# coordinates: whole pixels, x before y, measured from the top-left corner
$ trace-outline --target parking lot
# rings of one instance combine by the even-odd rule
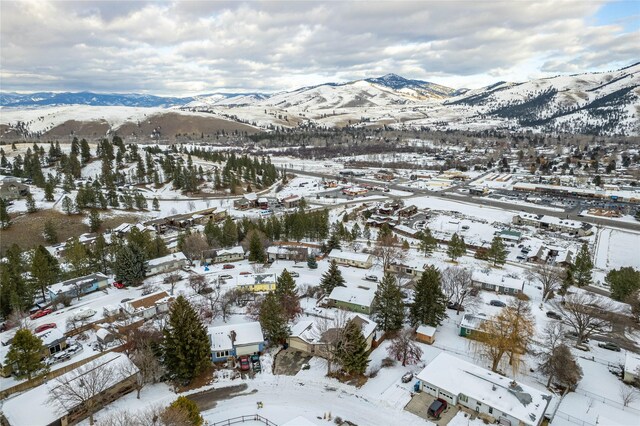
[[[425,392],[415,393],[410,402],[405,407],[404,409],[424,419],[441,426],[447,425],[459,411],[459,407],[449,405],[442,413],[439,419],[435,419],[427,414],[428,409],[431,404],[436,398],[433,396]]]

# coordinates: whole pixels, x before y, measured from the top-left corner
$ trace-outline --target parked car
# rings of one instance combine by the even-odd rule
[[[240,370],[244,371],[248,371],[249,370],[251,366],[250,365],[249,357],[247,356],[242,356],[239,358],[240,366]]]
[[[83,320],[89,318],[93,316],[97,313],[95,310],[91,309],[86,309],[78,311],[73,318],[76,320]]]
[[[605,342],[607,343],[599,343],[598,346],[605,349],[614,351],[619,352],[621,351],[620,347],[614,343],[610,342]]]
[[[252,355],[250,359],[251,359],[252,367],[254,372],[260,372],[261,370],[261,366],[260,359],[259,355]]]
[[[402,383],[406,383],[410,382],[413,378],[413,374],[412,372],[408,372],[404,374],[401,379]]]
[[[234,278],[231,275],[227,274],[221,274],[223,275],[219,275],[219,279],[226,280]]]
[[[39,333],[46,330],[54,328],[57,328],[57,324],[55,323],[45,323],[47,324],[43,324],[35,328],[35,333]]]
[[[458,303],[453,303],[451,302],[447,304],[447,308],[453,310],[465,311],[464,310],[464,306],[463,306]]]
[[[438,398],[429,406],[428,411],[428,415],[438,419],[443,411],[447,408],[448,405],[446,401],[440,398]]]
[[[42,317],[51,313],[52,311],[53,313],[52,309],[48,308],[44,309],[42,309],[37,311],[30,316],[30,319],[34,320],[35,319]]]
[[[295,271],[293,271],[289,272],[289,274],[290,276],[296,278],[294,277],[299,277],[300,275],[299,273]]]
[[[503,307],[507,306],[505,305],[507,304],[499,300],[491,300],[489,304],[492,306]]]
[[[223,269],[234,269],[235,267],[235,265],[229,264],[224,264],[223,267]]]
[[[113,286],[118,289],[124,289],[125,287],[125,286],[121,281],[117,281],[113,283]]]
[[[244,271],[242,272],[240,272],[239,275],[250,275],[251,273],[252,272]]]
[[[561,320],[562,318],[559,314],[553,311],[548,311],[546,314],[547,317],[550,318],[557,320]]]
[[[374,275],[365,275],[364,280],[375,282],[378,282],[378,277]]]
[[[584,344],[579,344],[575,346],[576,348],[582,351],[590,351],[590,349],[588,345]]]
[[[66,349],[67,354],[70,356],[76,355],[77,354],[83,351],[83,347],[81,344],[77,343],[73,345]]]

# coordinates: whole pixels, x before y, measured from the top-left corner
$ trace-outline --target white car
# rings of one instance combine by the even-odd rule
[[[82,320],[87,319],[93,316],[97,313],[95,310],[91,309],[86,309],[78,311],[74,316],[74,320]]]

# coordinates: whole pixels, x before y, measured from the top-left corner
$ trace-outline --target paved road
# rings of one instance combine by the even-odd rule
[[[445,199],[490,207],[513,210],[517,210],[528,213],[552,216],[564,219],[569,219],[602,226],[607,226],[636,231],[640,231],[640,223],[626,222],[607,219],[603,218],[585,217],[580,217],[574,212],[557,212],[531,206],[523,206],[511,203],[480,197],[474,197],[467,194],[448,195],[448,190],[440,193],[436,192],[418,189],[410,189],[401,185],[389,183],[386,186],[391,189],[414,193],[410,196],[398,197],[395,198],[409,198],[421,196],[428,196],[436,198]],[[304,171],[288,168],[286,170],[296,174],[333,180],[338,179],[335,174],[322,173],[309,171]],[[370,181],[354,177],[350,179],[355,183],[371,183]],[[355,200],[336,204],[337,205],[352,204],[358,202],[356,198]]]

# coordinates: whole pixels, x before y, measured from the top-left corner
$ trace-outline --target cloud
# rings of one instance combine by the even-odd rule
[[[526,76],[608,69],[634,62],[639,32],[618,24],[595,25],[593,18],[605,1],[457,2],[311,2],[64,2],[2,1],[0,5],[0,49],[2,90],[89,90],[107,92],[129,91],[179,95],[219,91],[277,91],[329,81],[344,81],[391,72],[459,87],[486,84],[496,80],[524,80]]]

